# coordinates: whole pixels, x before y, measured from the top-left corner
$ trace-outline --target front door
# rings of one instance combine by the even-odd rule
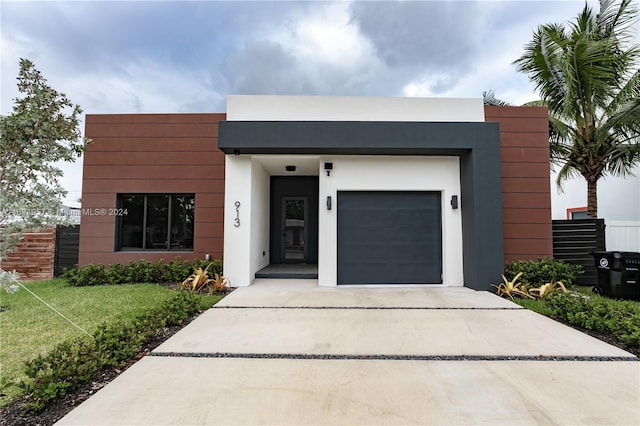
[[[284,263],[307,263],[307,225],[308,221],[307,208],[307,199],[304,197],[282,197],[282,218],[281,223],[282,249],[281,258]]]

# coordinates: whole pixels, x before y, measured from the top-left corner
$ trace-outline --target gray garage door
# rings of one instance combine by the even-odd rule
[[[338,284],[411,284],[442,283],[442,242],[441,219],[441,197],[439,192],[359,192],[343,191],[338,193],[337,207],[338,219]]]

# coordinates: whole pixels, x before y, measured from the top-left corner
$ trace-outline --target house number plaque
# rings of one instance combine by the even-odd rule
[[[236,216],[234,225],[235,227],[239,227],[240,225],[239,212],[239,208],[241,204],[239,201],[237,201],[235,202],[236,212]]]

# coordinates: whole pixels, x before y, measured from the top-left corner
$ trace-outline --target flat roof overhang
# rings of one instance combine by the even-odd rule
[[[499,141],[499,128],[497,123],[471,122],[395,122],[309,121],[305,122],[291,121],[220,121],[218,146],[225,154],[309,154],[406,155],[462,155],[468,150],[493,141]]]

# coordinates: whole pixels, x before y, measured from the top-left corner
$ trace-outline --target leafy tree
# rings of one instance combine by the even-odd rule
[[[601,0],[598,14],[587,5],[569,26],[557,23],[542,25],[534,32],[532,41],[526,45],[524,54],[513,63],[519,71],[527,74],[535,84],[545,106],[549,108],[551,162],[560,166],[557,183],[560,188],[563,181],[578,174],[584,177],[588,186],[588,217],[597,218],[597,181],[605,175],[628,176],[640,159],[640,46],[633,43],[633,25],[637,23],[638,12],[632,5],[632,0],[623,0],[619,3],[609,0]]]
[[[46,80],[29,60],[21,58],[18,79],[18,87],[21,97],[15,98],[12,113],[0,118],[0,260],[14,248],[24,230],[43,228],[60,222],[59,214],[61,205],[61,200],[67,192],[60,186],[59,179],[63,173],[54,163],[60,161],[72,162],[83,153],[83,143],[80,138],[79,119],[82,112],[79,106],[72,104],[65,95],[56,91],[48,85]]]

